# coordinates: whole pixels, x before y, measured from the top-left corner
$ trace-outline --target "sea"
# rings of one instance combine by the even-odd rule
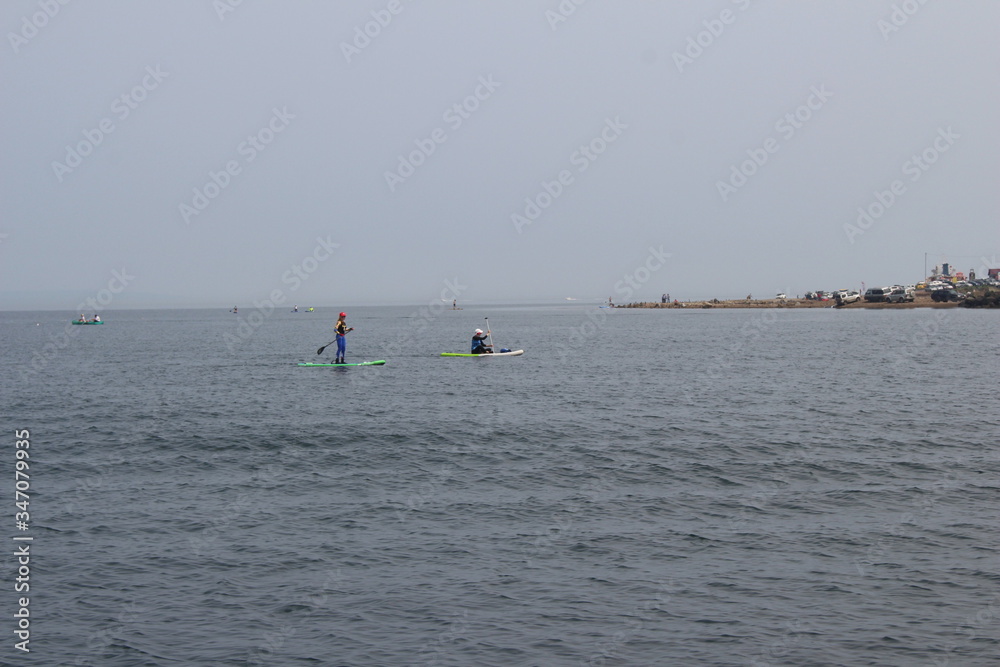
[[[334,360],[333,330],[338,308],[292,313],[285,309],[120,310],[104,312],[101,326],[70,326],[77,312],[1,312],[4,434],[0,454],[7,509],[0,606],[3,665],[175,666],[180,665],[396,666],[832,665],[983,666],[1000,664],[1000,344],[1000,312],[959,309],[614,309],[570,301],[563,304],[467,306],[453,311],[449,304],[349,308],[347,361],[386,360],[385,366],[304,368],[297,363]],[[474,328],[490,328],[495,346],[525,351],[521,357],[441,358],[440,352],[467,352]]]

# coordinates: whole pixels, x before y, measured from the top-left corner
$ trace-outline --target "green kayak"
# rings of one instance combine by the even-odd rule
[[[105,321],[95,321],[89,320],[85,321],[81,320],[76,320],[72,321],[72,325],[103,325]]]

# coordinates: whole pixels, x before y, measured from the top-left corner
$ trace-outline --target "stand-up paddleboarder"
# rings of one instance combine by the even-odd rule
[[[335,363],[345,363],[346,343],[346,333],[353,331],[353,327],[348,327],[345,320],[346,316],[346,312],[341,312],[335,327],[337,347],[337,358]]]

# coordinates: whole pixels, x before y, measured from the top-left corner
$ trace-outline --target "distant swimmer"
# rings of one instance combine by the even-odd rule
[[[335,363],[341,364],[345,363],[346,343],[346,333],[353,331],[353,327],[347,327],[346,322],[346,312],[341,312],[335,327],[337,347],[337,358]]]
[[[484,334],[483,330],[477,328],[472,338],[471,349],[471,354],[484,354],[493,353],[492,344],[487,344],[486,341],[490,332]]]

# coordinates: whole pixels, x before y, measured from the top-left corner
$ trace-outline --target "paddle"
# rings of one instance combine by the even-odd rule
[[[485,317],[486,322],[487,326],[487,334],[489,338],[490,342],[490,350],[495,352],[495,347],[494,349],[491,333],[491,329],[489,324],[488,317]]]

